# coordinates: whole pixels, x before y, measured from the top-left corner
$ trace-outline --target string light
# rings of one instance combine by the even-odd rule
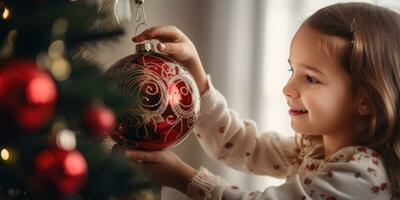
[[[0,48],[0,58],[7,58],[12,54],[15,40],[17,35],[17,30],[13,29],[8,34],[6,39],[5,44],[1,50]]]
[[[55,37],[64,37],[65,34],[68,28],[68,20],[65,18],[58,18],[54,23],[52,27],[52,36]]]
[[[5,161],[9,160],[10,156],[10,154],[8,150],[4,148],[1,150],[1,151],[0,155],[3,160]]]
[[[50,57],[50,58],[55,59],[61,57],[64,51],[64,46],[65,48],[64,42],[61,40],[57,40],[53,42],[52,42],[49,47],[48,52],[48,53]]]
[[[65,45],[63,39],[68,28],[68,20],[65,18],[58,18],[54,23],[52,29],[52,35],[53,39],[59,39],[52,42],[49,46],[47,54],[37,58],[40,63],[45,63],[47,68],[48,68],[53,76],[56,80],[61,81],[68,79],[71,73],[71,66],[68,60],[64,57]]]
[[[60,81],[68,79],[70,75],[71,71],[71,67],[69,63],[66,59],[62,58],[56,60],[51,67],[51,72],[55,79]]]
[[[2,16],[4,20],[8,19],[10,15],[10,12],[8,8],[6,7],[5,6]]]
[[[67,150],[67,151],[75,149],[76,145],[76,138],[75,133],[70,130],[66,129],[64,129],[60,131],[57,136],[57,146],[62,149]]]
[[[47,53],[43,52],[39,53],[36,59],[36,62],[38,66],[44,69],[50,69],[53,62],[51,58],[49,57]]]

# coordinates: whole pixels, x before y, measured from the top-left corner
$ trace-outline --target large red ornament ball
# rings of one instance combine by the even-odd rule
[[[34,166],[36,171],[33,184],[35,185],[33,187],[43,192],[47,192],[51,195],[61,196],[74,194],[82,187],[86,180],[87,174],[87,164],[85,159],[80,152],[75,150],[67,151],[62,149],[56,148],[49,148],[40,152],[35,159]]]
[[[189,135],[197,119],[200,107],[200,98],[197,86],[191,74],[179,63],[168,56],[154,51],[151,43],[144,43],[136,46],[137,53],[121,59],[111,66],[109,73],[118,75],[118,84],[123,94],[136,99],[136,106],[129,109],[123,115],[119,117],[119,123],[112,134],[112,138],[119,144],[130,148],[151,151],[171,148],[179,143]]]
[[[57,96],[57,92],[55,84],[51,76],[46,71],[39,69],[35,62],[30,60],[16,60],[5,63],[0,67],[0,111],[2,120],[13,123],[20,129],[29,131],[37,129],[47,123],[52,116],[54,111],[54,106]],[[0,122],[0,128],[8,125]]]
[[[105,106],[101,105],[91,105],[86,111],[84,117],[84,126],[93,134],[97,136],[105,136],[112,132],[114,130],[115,124],[116,119],[115,118],[114,112],[109,108]]]

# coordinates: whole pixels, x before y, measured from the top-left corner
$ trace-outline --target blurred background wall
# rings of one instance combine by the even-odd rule
[[[284,97],[281,91],[289,76],[287,61],[291,39],[303,20],[321,7],[335,3],[348,1],[327,0],[321,1],[307,0],[168,0],[144,0],[148,26],[167,25],[175,25],[185,33],[193,42],[197,48],[207,73],[211,75],[215,87],[224,94],[231,108],[235,109],[242,117],[254,119],[259,124],[258,131],[263,132],[269,130],[277,131],[288,136],[293,134],[290,128],[289,117],[287,113],[288,108]],[[262,190],[266,187],[281,184],[284,180],[267,177],[251,176],[222,165],[207,157],[193,135],[173,149],[180,157],[195,168],[202,166],[223,177],[232,183],[251,190]],[[115,41],[102,44],[93,50],[95,57],[106,69],[119,58],[134,53],[134,45],[130,39],[134,34],[136,25],[135,18],[136,8],[133,0],[119,0],[116,9],[116,15],[126,31],[126,35]],[[162,199],[168,200],[185,199],[184,195],[172,189],[163,188]],[[382,5],[397,10],[400,6],[400,0],[363,0],[367,2]]]

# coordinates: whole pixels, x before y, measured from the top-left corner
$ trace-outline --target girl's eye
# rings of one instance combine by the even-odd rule
[[[317,79],[309,75],[306,75],[306,80],[311,83],[313,84],[317,84],[321,82]]]

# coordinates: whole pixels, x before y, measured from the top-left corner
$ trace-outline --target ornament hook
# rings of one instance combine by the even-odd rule
[[[144,27],[144,30],[148,28],[148,26],[146,22],[146,16],[144,6],[144,0],[135,0],[136,6],[136,14],[135,21],[138,23],[135,29],[135,35],[137,35],[140,27]]]

